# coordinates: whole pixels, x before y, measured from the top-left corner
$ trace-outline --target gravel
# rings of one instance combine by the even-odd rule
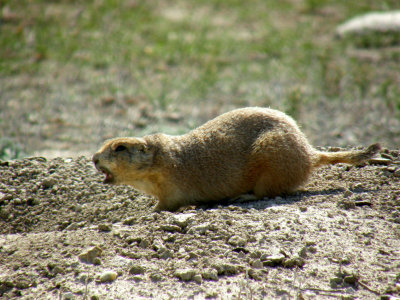
[[[89,158],[55,159],[31,158],[0,163],[0,298],[5,299],[53,299],[62,297],[63,299],[170,298],[209,298],[252,299],[286,297],[302,297],[306,299],[333,297],[368,299],[382,297],[400,296],[400,181],[398,174],[400,163],[398,150],[386,150],[383,159],[390,159],[390,163],[377,161],[358,167],[339,165],[319,169],[302,190],[292,195],[256,201],[246,197],[209,206],[189,207],[177,212],[152,212],[156,201],[128,187],[104,185],[102,175],[96,172]]]

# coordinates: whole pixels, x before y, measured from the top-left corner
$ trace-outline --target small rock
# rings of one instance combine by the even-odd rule
[[[357,276],[353,274],[352,275],[348,275],[344,277],[343,281],[348,284],[354,285],[355,284],[358,282],[358,276]]]
[[[159,258],[163,259],[167,259],[173,257],[173,253],[170,249],[166,249],[163,251],[159,251]]]
[[[180,227],[176,225],[167,224],[165,225],[161,225],[160,228],[165,231],[172,232],[181,232],[181,227]]]
[[[174,215],[168,220],[169,222],[182,228],[185,228],[188,224],[193,218],[196,214],[192,213],[187,213],[185,214],[178,214]]]
[[[283,266],[287,268],[291,268],[296,267],[296,266],[300,268],[304,266],[305,262],[303,258],[296,256],[291,258],[290,258],[286,260],[283,262]]]
[[[223,274],[226,275],[232,275],[236,274],[240,271],[240,267],[236,265],[228,263],[222,262],[217,262],[213,264],[212,267],[217,270],[219,276]]]
[[[97,246],[96,246],[92,248],[83,253],[78,256],[79,258],[82,262],[96,264],[97,261],[97,264],[99,260],[98,258],[102,253],[102,249]]]
[[[188,231],[189,234],[196,234],[194,233],[201,234],[205,234],[208,229],[210,228],[210,224],[209,223],[206,223],[197,225],[191,227]]]
[[[144,274],[145,272],[145,268],[143,266],[139,265],[132,265],[130,268],[129,273],[133,275]]]
[[[159,282],[163,280],[163,278],[161,274],[157,273],[151,273],[153,274],[149,274],[151,275],[149,276],[152,281],[155,282]]]
[[[135,217],[130,217],[128,218],[123,221],[123,225],[132,225],[136,224],[137,220]]]
[[[299,252],[299,256],[303,258],[306,258],[307,256],[307,250],[308,250],[306,246],[304,246]]]
[[[250,257],[254,259],[259,258],[260,258],[262,254],[261,251],[257,250],[250,252]]]
[[[137,283],[142,281],[145,279],[141,276],[137,275],[133,276],[130,278]]]
[[[96,265],[101,265],[101,259],[99,257],[95,257],[93,260],[93,264]]]
[[[53,178],[48,178],[44,179],[41,183],[42,188],[47,189],[51,188],[58,182]]]
[[[341,277],[335,277],[330,279],[330,284],[331,288],[336,288],[340,285],[342,284],[343,280]]]
[[[7,220],[11,215],[10,208],[2,208],[0,211],[0,219]]]
[[[98,230],[102,232],[108,232],[112,231],[112,224],[106,223],[102,224],[99,224],[98,226]]]
[[[250,269],[249,268],[248,273],[249,277],[253,279],[258,281],[263,279],[263,274],[262,270]]]
[[[30,287],[30,282],[27,280],[23,278],[22,278],[15,280],[15,287],[18,289],[26,289]]]
[[[117,277],[118,276],[117,272],[111,271],[104,271],[99,277],[99,281],[102,283],[110,282],[114,281]]]
[[[305,212],[309,209],[305,206],[300,206],[299,208],[301,212]]]
[[[209,290],[205,292],[205,299],[215,299],[219,297],[219,293],[217,291],[213,290]]]
[[[85,284],[93,280],[93,277],[88,276],[88,274],[83,274],[79,277],[79,281],[84,284]]]
[[[253,268],[255,268],[259,269],[263,268],[263,264],[260,259],[256,259],[254,260],[250,263]]]
[[[65,272],[64,268],[60,266],[56,265],[52,270],[53,273],[56,274],[64,274]]]
[[[5,200],[6,194],[2,192],[0,192],[0,203],[1,203],[6,200],[6,198]]]
[[[266,256],[265,254],[261,256],[260,260],[262,261],[264,266],[274,267],[282,265],[285,258],[285,257],[283,254],[273,255]]]
[[[343,195],[346,199],[347,198],[353,195],[353,192],[349,190],[346,190]]]
[[[380,165],[386,165],[386,166],[390,164],[392,161],[392,160],[384,158],[372,158],[367,161],[371,164]]]
[[[400,177],[400,168],[397,169],[393,172],[393,176],[398,177]]]
[[[344,199],[340,201],[337,204],[339,207],[347,210],[352,209],[356,207],[355,201],[348,199]]]
[[[238,246],[240,247],[244,247],[246,244],[246,240],[243,238],[239,236],[235,235],[233,236],[228,240],[228,244],[229,244],[236,247]]]
[[[199,274],[197,274],[193,276],[193,281],[194,281],[199,284],[203,283],[202,282],[202,276]]]
[[[184,281],[188,281],[192,280],[195,275],[197,275],[197,271],[193,269],[185,268],[187,269],[179,269],[175,271],[174,275],[179,278],[179,279]]]
[[[65,230],[69,231],[78,230],[76,229],[80,228],[84,227],[85,223],[84,221],[80,222],[74,222],[68,225],[65,229]]]
[[[217,281],[218,279],[218,273],[216,269],[205,269],[207,270],[203,271],[202,275],[204,276],[201,276],[205,279]]]
[[[62,299],[67,300],[71,300],[75,299],[75,295],[71,292],[66,292],[65,294],[64,292]]]
[[[151,243],[150,240],[149,240],[145,238],[146,239],[141,239],[138,245],[140,248],[145,249],[149,247]]]

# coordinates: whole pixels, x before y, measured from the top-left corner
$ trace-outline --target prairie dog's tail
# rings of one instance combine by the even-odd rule
[[[334,152],[322,152],[316,151],[316,158],[314,164],[314,168],[322,165],[342,163],[352,164],[355,165],[360,164],[371,158],[378,153],[381,149],[380,143],[376,143],[363,150],[344,151]]]

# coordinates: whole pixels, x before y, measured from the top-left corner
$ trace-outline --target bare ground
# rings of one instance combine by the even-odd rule
[[[95,171],[90,160],[84,157],[71,159],[63,158],[48,160],[39,157],[0,163],[0,298],[7,299],[18,297],[22,299],[132,299],[142,298],[175,299],[183,298],[248,299],[274,298],[289,299],[368,299],[400,297],[400,152],[387,150],[382,154],[386,159],[360,167],[338,165],[318,170],[303,190],[292,196],[254,201],[245,198],[209,207],[191,207],[177,213],[156,213],[151,210],[155,200],[140,194],[128,187],[103,185],[102,176]]]

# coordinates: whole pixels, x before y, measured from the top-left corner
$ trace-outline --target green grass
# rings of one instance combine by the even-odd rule
[[[135,1],[99,0],[95,1],[61,0],[56,1],[2,0],[2,19],[0,27],[0,80],[23,76],[42,78],[46,83],[39,88],[32,86],[32,100],[46,95],[45,89],[54,90],[54,85],[63,85],[63,89],[71,91],[71,100],[112,96],[138,97],[162,109],[184,105],[218,105],[224,103],[235,105],[272,105],[296,116],[304,103],[313,103],[325,98],[331,101],[348,101],[352,99],[380,97],[395,110],[400,110],[400,85],[397,68],[400,61],[399,50],[380,51],[378,60],[370,60],[359,54],[356,46],[334,38],[335,27],[349,18],[369,11],[399,9],[400,5],[397,0],[377,1],[289,0],[275,1],[253,0],[244,2],[235,0],[167,1]]]
[[[6,138],[0,138],[0,161],[4,160],[4,161],[21,158],[25,156],[26,154],[23,150],[21,145],[16,143],[10,139]]]

